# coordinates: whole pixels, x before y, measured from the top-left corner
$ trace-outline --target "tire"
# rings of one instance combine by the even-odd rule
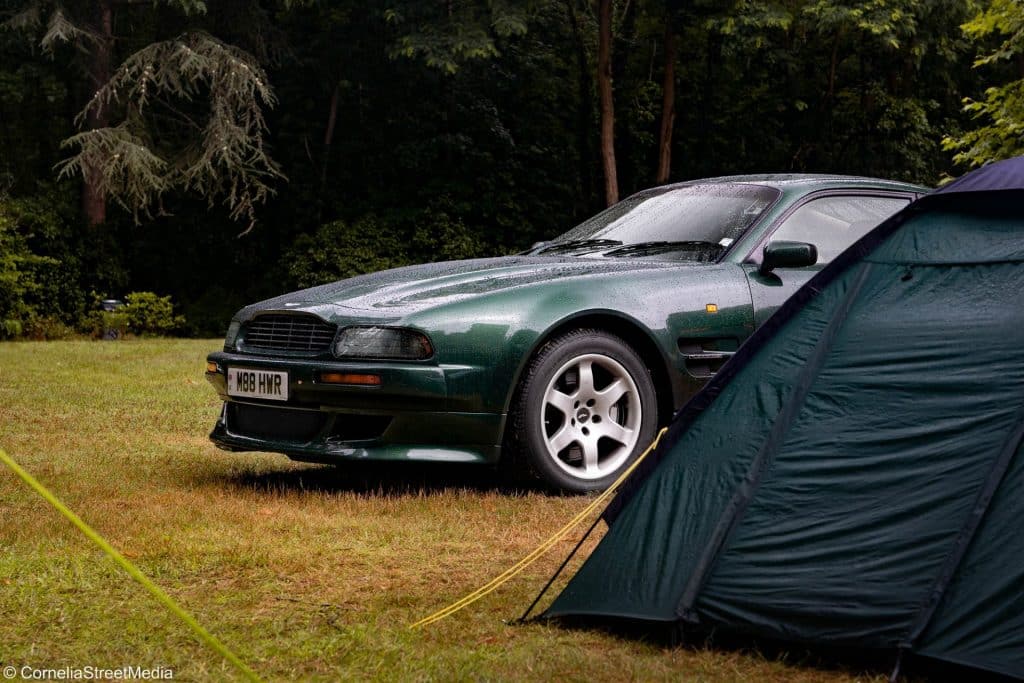
[[[534,476],[556,490],[574,493],[603,490],[612,484],[648,445],[653,438],[657,427],[657,400],[653,381],[644,363],[630,346],[616,335],[593,329],[580,329],[554,338],[541,347],[527,367],[512,406],[507,443],[512,449],[518,466],[526,465]]]

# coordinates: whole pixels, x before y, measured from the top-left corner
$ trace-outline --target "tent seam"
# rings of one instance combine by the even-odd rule
[[[967,549],[979,530],[992,501],[1024,439],[1024,404],[1016,412],[1014,424],[1002,449],[990,468],[983,485],[953,544],[952,549],[944,561],[932,587],[926,595],[917,612],[917,617],[903,641],[899,644],[900,649],[912,649],[932,621],[947,590],[967,553]]]
[[[659,448],[652,454],[625,484],[602,515],[608,524],[612,525],[622,511],[632,500],[644,483],[661,464],[664,454],[672,450],[699,415],[713,404],[723,389],[764,346],[829,285],[850,270],[866,261],[868,256],[909,220],[921,214],[920,204],[923,197],[891,217],[862,237],[799,289],[742,344],[735,354],[674,416],[667,433]]]
[[[835,339],[838,332],[842,327],[872,268],[871,264],[863,264],[850,287],[803,367],[794,389],[778,413],[766,440],[752,462],[746,476],[727,505],[714,529],[705,550],[685,586],[676,611],[679,616],[688,621],[696,621],[697,617],[693,610],[694,604],[718,558],[745,513],[786,434],[797,417]]]

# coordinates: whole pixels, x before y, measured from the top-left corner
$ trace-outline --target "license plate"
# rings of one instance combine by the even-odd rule
[[[274,371],[258,369],[235,367],[228,367],[227,372],[227,391],[229,395],[283,401],[288,401],[288,373],[283,371]]]

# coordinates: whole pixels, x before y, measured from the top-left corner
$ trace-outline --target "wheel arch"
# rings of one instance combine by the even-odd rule
[[[619,313],[603,311],[588,311],[560,320],[539,335],[534,343],[522,357],[513,377],[505,402],[505,413],[509,411],[522,382],[522,376],[536,352],[552,339],[576,329],[595,329],[616,335],[629,345],[638,355],[651,374],[658,403],[658,425],[667,424],[673,413],[676,399],[668,365],[659,345],[642,324]]]

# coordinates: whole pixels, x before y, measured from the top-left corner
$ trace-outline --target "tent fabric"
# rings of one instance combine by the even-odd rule
[[[544,615],[613,617],[714,626],[790,640],[903,650],[1024,678],[1024,498],[1024,305],[1024,159],[984,168],[917,202],[867,235],[806,285],[743,346],[712,382],[678,413],[665,439],[608,514],[609,532]]]
[[[988,191],[1020,190],[1024,185],[1024,166],[1021,162],[1021,156],[988,164],[940,188],[931,194],[932,197],[957,193],[970,193]]]

